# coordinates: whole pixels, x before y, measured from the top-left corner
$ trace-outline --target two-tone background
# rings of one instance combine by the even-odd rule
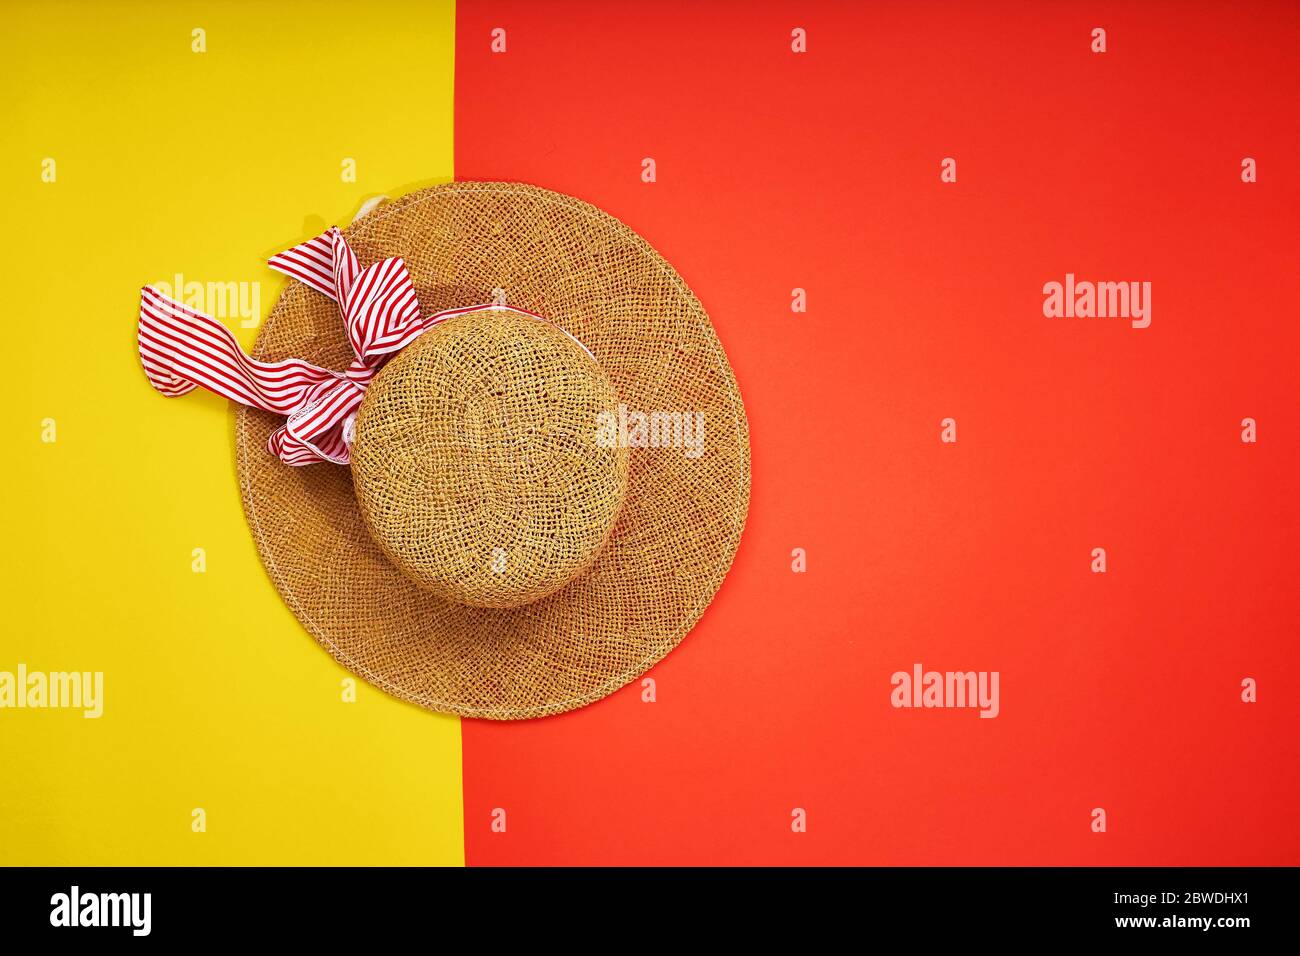
[[[463,863],[1297,864],[1300,773],[1297,346],[1300,12],[1294,4],[646,3],[4,3],[0,42],[7,362],[1,379],[6,465],[0,670],[104,672],[104,712],[0,708],[0,864]],[[351,216],[365,198],[452,179],[518,179],[577,195],[626,221],[669,259],[706,304],[738,376],[753,433],[753,503],[739,555],[717,599],[684,644],[655,669],[652,704],[638,682],[589,708],[543,721],[499,724],[432,715],[347,679],[276,598],[244,525],[234,471],[232,408],[208,394],[169,403],[150,390],[133,354],[139,286],[162,280],[259,284],[261,317],[285,283],[264,259]],[[926,669],[1000,672],[1000,714],[890,707],[890,675],[920,662]],[[1152,323],[1043,317],[1043,284],[1065,278],[1152,283]],[[221,316],[250,347],[256,327]]]

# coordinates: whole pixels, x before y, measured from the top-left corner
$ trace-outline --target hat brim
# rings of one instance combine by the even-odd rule
[[[531,186],[511,183],[453,183],[414,192],[375,210],[344,232],[363,266],[385,257],[404,257],[425,314],[491,301],[503,289],[509,304],[543,315],[583,343],[600,362],[629,410],[702,413],[705,425],[702,454],[683,447],[632,448],[628,492],[612,534],[590,569],[561,590],[531,605],[503,610],[459,605],[420,589],[387,561],[363,525],[348,468],[324,464],[291,469],[267,453],[266,438],[282,419],[242,406],[237,419],[237,461],[244,506],[261,558],[282,598],[316,640],[350,671],[394,696],[436,711],[481,718],[518,719],[562,713],[602,698],[642,674],[681,642],[715,596],[738,548],[749,504],[750,456],[747,424],[734,374],[701,303],[667,262],[630,228],[584,201]],[[352,358],[335,302],[294,282],[281,296],[257,339],[254,356],[266,361],[295,356],[326,367],[346,369]]]

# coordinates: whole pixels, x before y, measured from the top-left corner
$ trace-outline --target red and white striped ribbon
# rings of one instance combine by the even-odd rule
[[[217,321],[167,297],[151,285],[142,290],[137,341],[147,378],[160,393],[173,398],[200,386],[238,402],[287,416],[285,424],[270,436],[268,449],[288,465],[303,465],[323,461],[347,464],[350,459],[345,429],[364,396],[365,388],[386,357],[408,344],[429,326],[422,320],[415,291],[402,258],[385,259],[363,269],[337,227],[272,258],[268,265],[337,301],[355,358],[346,373],[325,369],[296,358],[266,364],[244,355],[231,333]]]
[[[368,384],[385,360],[438,323],[467,312],[489,309],[516,312],[545,322],[540,315],[503,306],[475,305],[422,317],[413,285],[401,257],[382,260],[362,269],[338,227],[272,258],[268,265],[337,301],[355,359],[345,372],[322,368],[297,358],[265,363],[248,357],[225,326],[148,286],[142,290],[138,330],[140,360],[151,385],[166,397],[178,397],[200,386],[234,401],[286,416],[286,423],[270,435],[268,450],[289,465],[305,465],[323,461],[348,465],[352,423]]]

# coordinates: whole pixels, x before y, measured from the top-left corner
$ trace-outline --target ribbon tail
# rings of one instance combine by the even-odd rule
[[[215,320],[184,306],[150,286],[142,290],[137,338],[141,363],[152,386],[169,398],[185,394],[199,386],[237,402],[287,416],[302,408],[312,387],[339,379],[336,374],[296,358],[272,363],[256,361],[245,354],[229,330]]]
[[[171,360],[171,351],[159,336],[161,324],[184,307],[165,296],[152,287],[145,287],[141,293],[141,304],[137,330],[138,352],[144,372],[153,388],[167,397],[178,397],[194,390],[197,386],[194,382],[180,376]]]

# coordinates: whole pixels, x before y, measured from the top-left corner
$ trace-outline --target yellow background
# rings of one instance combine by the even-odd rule
[[[259,561],[242,515],[234,469],[234,415],[228,402],[200,391],[171,401],[151,391],[137,362],[134,337],[140,285],[173,279],[260,282],[263,318],[286,280],[264,266],[268,256],[351,218],[365,197],[452,179],[453,6],[424,1],[406,4],[6,4],[0,50],[6,81],[0,108],[5,301],[4,454],[8,457],[0,670],[104,671],[106,708],[98,721],[63,710],[0,710],[0,864],[463,863],[459,722],[400,703],[358,680],[356,704],[342,702],[343,671],[309,636],[280,602]],[[57,420],[57,442],[41,443],[44,418]],[[207,573],[191,571],[191,551],[206,549]],[[248,348],[257,332],[223,318]],[[57,161],[57,182],[40,181],[45,157]],[[206,29],[207,52],[191,52],[195,27]],[[357,182],[342,182],[342,161],[356,159]],[[192,832],[191,811],[202,807],[208,831]]]

